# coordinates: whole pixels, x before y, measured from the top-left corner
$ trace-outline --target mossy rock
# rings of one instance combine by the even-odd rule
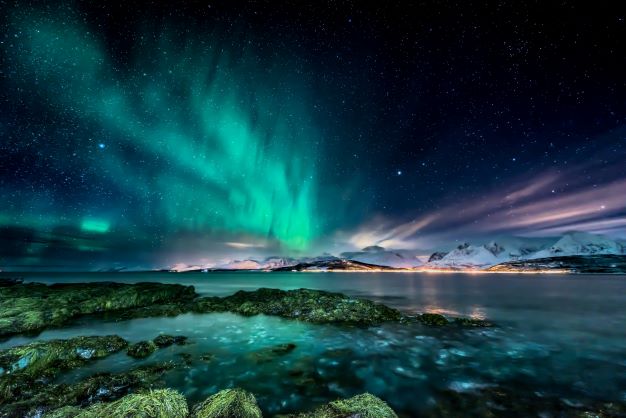
[[[399,418],[396,414],[385,402],[373,395],[366,393],[348,399],[338,400],[329,403],[308,413],[303,413],[290,416],[296,418],[393,418]]]
[[[367,300],[354,298],[338,293],[307,289],[290,290],[286,291],[275,289],[262,288],[255,291],[239,291],[232,295],[223,298],[215,297],[206,297],[197,299],[193,304],[192,310],[199,313],[228,311],[247,316],[261,314],[272,315],[314,323],[333,323],[363,325],[370,325],[399,320],[403,317],[400,312],[392,308]]]
[[[0,375],[0,404],[16,400],[23,399],[38,390],[61,372],[80,367],[92,360],[103,358],[121,350],[128,345],[127,341],[118,336],[111,335],[109,336],[101,336],[79,337],[63,340],[38,341],[24,345],[13,347],[0,351],[0,367],[3,371]]]
[[[441,326],[448,325],[450,322],[443,315],[432,313],[424,313],[418,316],[417,315],[417,320],[422,323],[426,325],[433,326]]]
[[[43,416],[43,418],[73,418],[80,414],[83,410],[81,408],[74,406],[65,406],[46,413]]]
[[[78,337],[64,340],[60,339],[44,341],[39,341],[6,349],[0,351],[0,368],[7,373],[21,373],[33,376],[50,375],[55,375],[58,371],[71,369],[81,365],[87,361],[102,358],[121,350],[128,345],[127,341],[115,335],[97,336]]]
[[[493,327],[494,325],[490,322],[482,319],[472,318],[460,317],[462,318],[454,318],[453,323],[456,325],[466,327]]]
[[[119,418],[186,418],[189,414],[186,398],[175,390],[169,389],[161,389],[146,392],[130,394],[116,401],[105,404],[96,404],[86,409],[76,416],[76,418],[110,418],[114,417]]]
[[[255,397],[250,393],[238,388],[223,390],[211,396],[204,401],[193,408],[191,413],[190,418],[261,418],[262,414],[257,404]]]
[[[0,336],[29,332],[38,332],[46,328],[60,326],[81,315],[116,312],[155,305],[189,302],[197,296],[193,287],[174,284],[148,283],[125,284],[108,282],[98,282],[96,283],[78,283],[68,284],[60,283],[49,285],[38,283],[26,283],[0,288]]]
[[[173,336],[165,334],[160,334],[162,335],[157,336],[153,341],[155,345],[161,348],[167,347],[175,344],[178,345],[182,345],[186,344],[188,337],[184,336]]]
[[[21,396],[8,399],[0,408],[0,416],[28,416],[37,415],[37,411],[49,411],[66,406],[85,406],[100,402],[109,402],[114,401],[132,392],[159,388],[163,384],[160,380],[164,373],[174,368],[176,364],[170,362],[140,367],[121,373],[102,373],[94,375],[75,383],[69,384],[51,384],[38,381],[25,387],[21,387]]]
[[[152,354],[158,348],[156,344],[152,341],[141,341],[136,343],[129,346],[127,350],[127,355],[134,358],[141,359],[145,358]]]

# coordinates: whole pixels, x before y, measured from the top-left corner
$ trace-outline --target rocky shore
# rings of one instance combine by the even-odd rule
[[[200,364],[212,366],[214,357],[212,353],[195,353],[181,352],[168,361],[159,361],[158,352],[195,342],[185,335],[156,334],[148,339],[131,343],[118,335],[84,336],[64,339],[38,340],[0,350],[0,417],[65,418],[143,417],[254,418],[264,416],[253,394],[237,388],[218,390],[203,401],[194,403],[164,383],[168,373]],[[12,283],[0,287],[0,334],[6,338],[19,334],[32,335],[45,329],[62,327],[80,319],[122,321],[134,318],[172,316],[187,313],[195,315],[228,312],[244,316],[267,315],[315,324],[366,328],[383,324],[392,324],[449,330],[492,326],[490,322],[469,318],[450,318],[434,313],[408,314],[378,303],[337,293],[306,289],[289,290],[265,289],[237,292],[227,297],[200,297],[191,286],[150,283],[131,284],[105,283],[43,285],[35,283]],[[590,409],[539,396],[531,390],[518,393],[505,387],[490,387],[467,393],[454,392],[438,393],[427,417],[448,417],[465,410],[471,416],[507,417],[540,415],[547,411],[551,416],[596,417],[624,417],[626,412],[621,404],[596,404]],[[307,411],[280,416],[284,418],[381,418],[411,416],[399,411],[395,412],[381,399],[366,393],[336,400]],[[305,397],[315,397],[317,387],[326,387],[328,383],[323,374],[314,367],[312,358],[304,357],[284,371],[295,391]],[[252,367],[278,367],[299,347],[294,343],[280,343],[245,352],[237,361],[244,361]],[[110,356],[127,359],[132,366],[121,372],[97,372],[74,379],[64,380],[58,378]],[[330,361],[355,357],[352,349],[348,347],[321,354]],[[516,399],[524,400],[518,406]]]

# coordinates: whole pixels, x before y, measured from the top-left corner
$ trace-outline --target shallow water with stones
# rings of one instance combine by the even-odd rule
[[[413,325],[388,324],[367,328],[307,324],[269,316],[243,317],[228,313],[198,315],[186,314],[171,318],[147,318],[115,323],[99,320],[82,320],[69,327],[42,332],[36,339],[65,338],[81,335],[116,334],[132,342],[153,338],[160,333],[189,336],[189,345],[163,348],[144,360],[132,359],[122,352],[61,376],[59,380],[69,382],[99,371],[123,371],[138,365],[167,360],[180,361],[185,353],[192,355],[190,364],[165,374],[165,385],[178,389],[193,402],[202,400],[221,389],[238,386],[255,393],[262,409],[269,414],[303,410],[334,399],[368,391],[384,399],[398,412],[412,416],[428,411],[449,390],[465,393],[491,387],[528,388],[542,396],[558,397],[568,404],[578,405],[596,401],[626,401],[626,277],[610,276],[349,273],[236,273],[186,274],[151,273],[123,274],[27,274],[26,280],[50,283],[112,280],[125,282],[152,281],[192,284],[201,295],[226,295],[241,289],[264,287],[291,289],[303,287],[335,291],[376,300],[405,311],[428,311],[451,315],[483,317],[497,323],[499,327],[483,329],[444,329]],[[294,343],[297,347],[288,353],[260,360],[251,353],[283,343]],[[20,336],[1,342],[0,348],[28,342],[34,338]]]

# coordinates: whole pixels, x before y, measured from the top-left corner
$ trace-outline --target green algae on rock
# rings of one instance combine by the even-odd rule
[[[129,309],[167,303],[189,301],[197,296],[192,286],[184,286],[176,284],[145,283],[127,284],[108,282],[97,282],[95,283],[58,284],[47,285],[39,283],[18,284],[0,288],[0,336],[29,332],[37,332],[46,328],[63,325],[73,318],[83,315]]]
[[[127,341],[117,335],[105,336],[79,337],[66,340],[37,341],[29,344],[13,347],[0,351],[0,405],[10,401],[27,398],[37,392],[52,378],[62,372],[82,366],[89,361],[105,357],[121,350],[128,345]]]
[[[161,334],[153,339],[154,344],[160,348],[168,347],[175,344],[178,345],[183,345],[187,343],[188,337],[184,336],[173,336],[165,334]]]
[[[168,371],[176,367],[175,363],[169,362],[139,367],[123,373],[100,373],[75,383],[69,384],[36,384],[32,387],[22,392],[23,397],[7,399],[4,404],[0,402],[0,416],[30,416],[57,408],[87,406],[99,402],[108,402],[116,400],[132,392],[143,391],[162,387],[161,377]]]
[[[384,401],[369,393],[365,393],[350,398],[333,401],[310,412],[287,416],[294,418],[350,418],[354,417],[365,418],[399,418],[396,414]]]
[[[262,414],[260,409],[253,394],[238,388],[223,390],[211,396],[199,404],[193,407],[190,418],[261,418]]]
[[[145,358],[152,354],[158,348],[156,344],[152,341],[141,341],[136,343],[129,346],[127,350],[127,355],[134,358],[140,359]]]
[[[205,297],[197,299],[191,308],[197,313],[220,312],[228,311],[247,316],[261,314],[272,315],[314,323],[338,323],[360,325],[371,325],[380,323],[401,320],[402,314],[395,309],[368,300],[353,298],[342,294],[310,289],[286,290],[262,288],[255,291],[239,291],[232,295],[223,298],[215,297]]]
[[[171,389],[159,389],[138,393],[130,394],[114,402],[94,404],[74,417],[79,418],[110,418],[114,417],[125,418],[186,418],[189,412],[186,399],[183,395],[176,391]]]
[[[58,371],[71,369],[82,365],[88,361],[105,357],[124,348],[128,345],[127,341],[115,335],[107,336],[84,336],[63,340],[59,339],[44,341],[37,341],[27,344],[0,350],[0,376],[7,374],[25,374],[35,377],[55,375]]]

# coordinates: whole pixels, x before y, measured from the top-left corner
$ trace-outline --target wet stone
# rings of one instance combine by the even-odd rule
[[[133,344],[127,348],[127,355],[134,358],[141,359],[145,358],[152,354],[157,349],[157,345],[151,341],[140,341],[140,342]]]

